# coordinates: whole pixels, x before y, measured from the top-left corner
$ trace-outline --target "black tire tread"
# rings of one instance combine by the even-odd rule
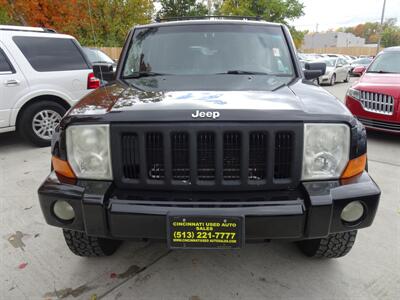
[[[325,238],[312,240],[306,240],[299,243],[300,248],[307,256],[319,258],[337,258],[342,257],[349,253],[353,246],[354,245],[357,233],[357,230],[352,230],[354,231],[344,232],[332,234]]]
[[[113,254],[118,248],[121,242],[121,241],[105,239],[104,238],[94,237],[86,235],[86,233],[77,231],[63,229],[63,233],[66,243],[71,251],[76,255],[86,257],[96,257],[109,256]]]

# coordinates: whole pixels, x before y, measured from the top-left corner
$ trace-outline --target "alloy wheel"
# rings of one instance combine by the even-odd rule
[[[62,116],[57,112],[53,110],[43,110],[41,111],[40,111],[33,117],[32,122],[32,127],[35,134],[39,137],[46,140],[51,140],[52,137],[54,133],[56,127],[60,122],[62,118]]]

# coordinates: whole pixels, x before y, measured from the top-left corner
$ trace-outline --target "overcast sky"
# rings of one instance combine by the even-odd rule
[[[318,31],[322,31],[330,29],[335,29],[344,26],[353,26],[362,23],[369,22],[380,21],[383,3],[383,0],[299,0],[305,4],[305,15],[291,23],[299,30],[306,30],[315,31],[317,22],[318,24]],[[400,0],[387,0],[386,5],[385,18],[397,18],[400,23]]]

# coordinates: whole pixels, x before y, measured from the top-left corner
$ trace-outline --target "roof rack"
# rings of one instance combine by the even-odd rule
[[[247,20],[262,21],[262,18],[259,16],[238,16],[218,15],[209,15],[205,16],[192,16],[174,17],[162,18],[158,17],[154,20],[158,23],[174,21],[189,20],[202,20],[206,19],[211,20],[225,19],[230,20]]]
[[[21,26],[5,25],[0,25],[0,30],[7,31],[18,31],[29,32],[48,33],[57,33],[56,30],[50,28],[36,27]]]

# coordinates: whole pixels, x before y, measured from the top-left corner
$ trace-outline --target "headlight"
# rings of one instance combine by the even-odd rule
[[[76,126],[67,127],[66,134],[67,158],[74,172],[78,178],[89,179],[93,179],[112,180],[112,174],[110,153],[109,132],[109,125],[76,125]]]
[[[302,180],[338,179],[344,171],[349,159],[350,141],[350,127],[344,124],[322,124],[317,123],[313,124],[304,124],[304,138],[303,161]]]
[[[360,91],[352,88],[349,88],[347,92],[347,95],[358,100],[360,99]]]

